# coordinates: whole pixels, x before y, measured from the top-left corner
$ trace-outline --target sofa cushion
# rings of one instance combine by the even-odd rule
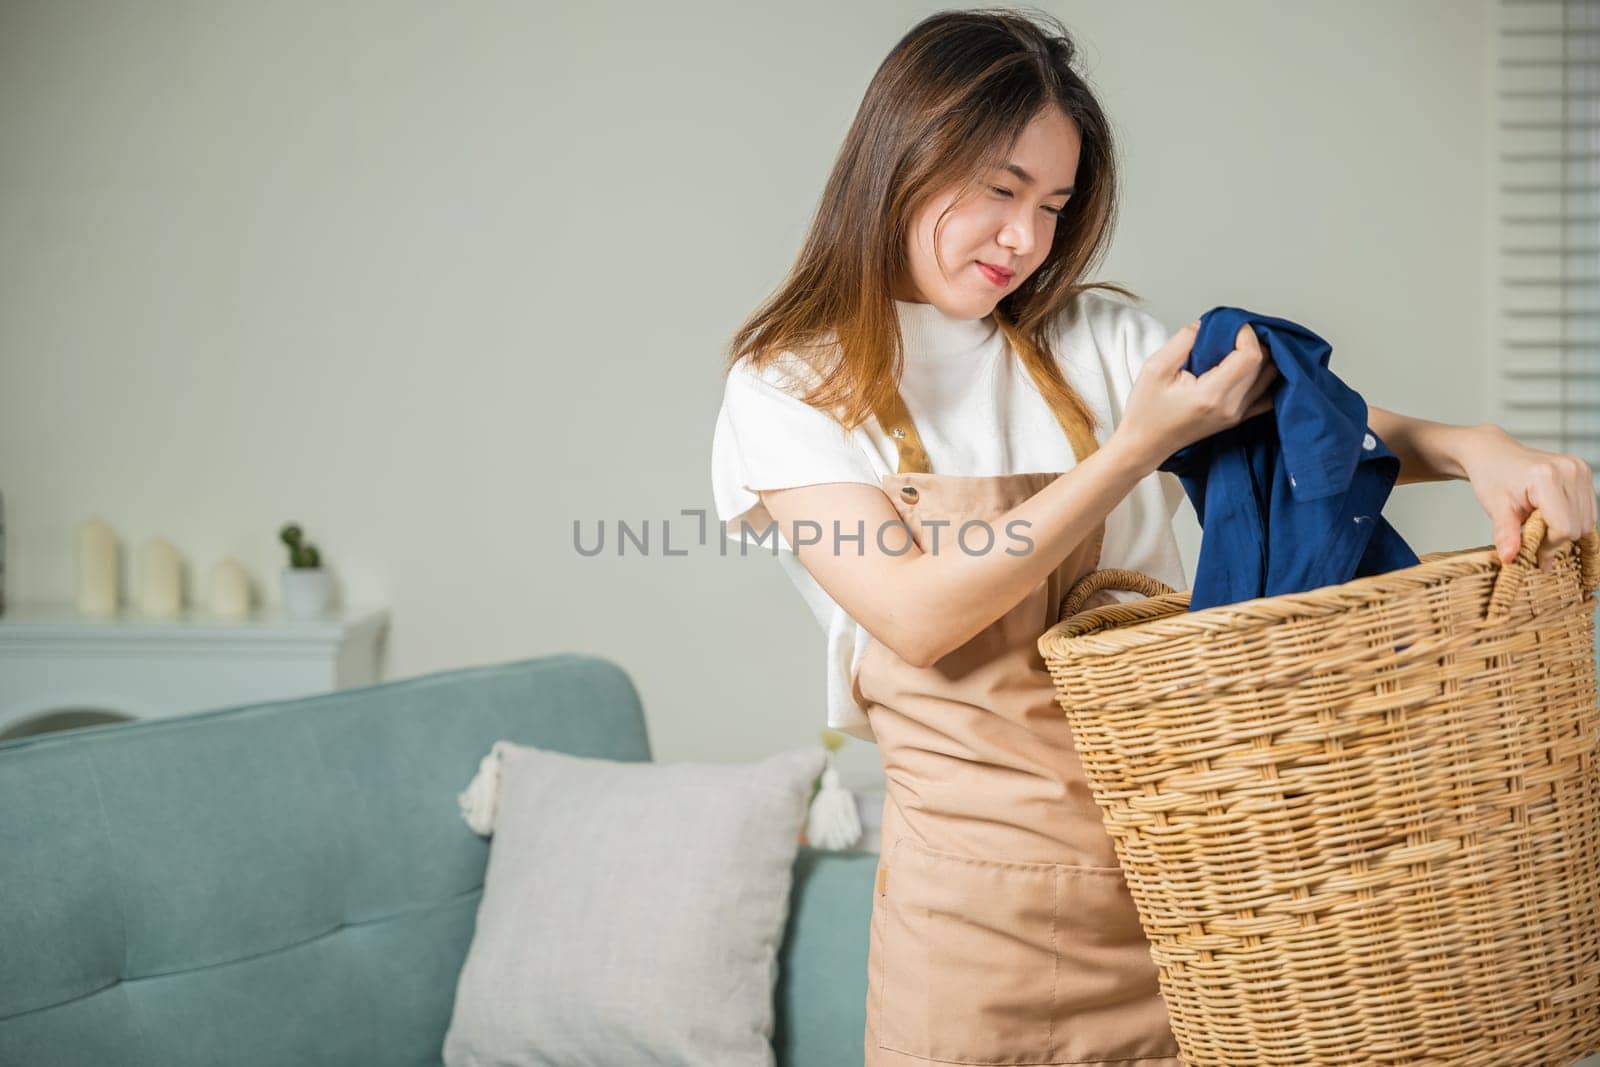
[[[773,1063],[773,1000],[799,838],[811,786],[825,765],[823,748],[794,750],[748,764],[616,762],[501,742],[492,845],[474,934],[458,985],[443,1058],[450,1067],[511,1063],[570,1065],[663,1062],[767,1065]]]

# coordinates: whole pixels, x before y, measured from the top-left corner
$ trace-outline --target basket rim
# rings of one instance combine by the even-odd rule
[[[1087,658],[1111,656],[1167,642],[1225,632],[1234,637],[1294,619],[1326,617],[1369,605],[1377,600],[1430,587],[1463,576],[1500,571],[1502,564],[1493,545],[1424,554],[1415,565],[1304,591],[1260,597],[1188,612],[1189,590],[1103,605],[1059,621],[1040,636],[1037,647],[1046,658]],[[1575,556],[1575,544],[1568,544],[1556,556],[1558,568]]]

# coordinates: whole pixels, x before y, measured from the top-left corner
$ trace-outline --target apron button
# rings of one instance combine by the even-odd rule
[[[918,490],[914,487],[908,485],[901,488],[901,495],[904,500],[913,503],[917,501],[919,496]]]

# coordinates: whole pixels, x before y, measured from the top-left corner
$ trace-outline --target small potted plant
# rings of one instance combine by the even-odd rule
[[[298,525],[291,523],[282,527],[279,537],[290,551],[290,565],[282,571],[282,586],[283,602],[286,613],[296,618],[312,618],[324,614],[331,603],[332,589],[330,575],[321,567],[319,554],[315,545],[303,540],[302,531]]]

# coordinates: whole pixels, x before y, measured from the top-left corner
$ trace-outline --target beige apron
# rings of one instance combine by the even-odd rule
[[[1037,645],[1074,581],[1098,565],[1104,532],[1102,522],[1026,598],[953,652],[926,668],[913,667],[875,639],[868,643],[853,675],[853,690],[876,736],[886,777],[881,850],[871,923],[865,1045],[865,1065],[1118,1063],[1121,1067],[1183,1067],[1140,921]],[[994,533],[994,551],[1022,548],[995,519],[1046,487],[1059,473],[962,476],[933,474],[903,401],[898,398],[879,420],[900,447],[899,470],[881,484],[921,550],[929,551],[936,521],[939,551],[981,550],[989,537],[980,525],[956,541],[963,523],[981,519]],[[1096,446],[1088,429],[1059,407],[1055,414],[1080,461]]]

